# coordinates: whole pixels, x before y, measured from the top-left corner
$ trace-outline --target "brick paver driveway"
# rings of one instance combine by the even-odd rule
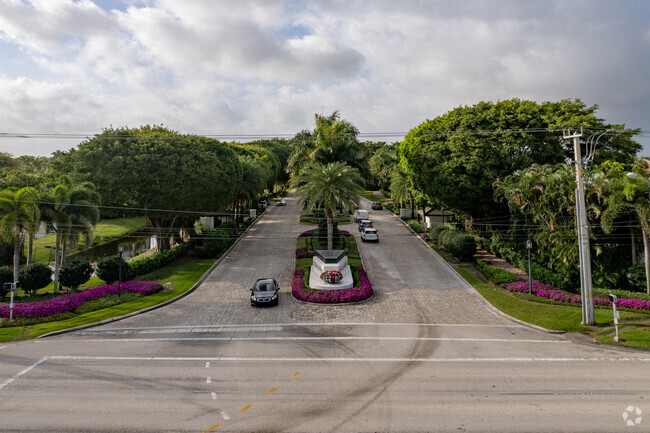
[[[320,323],[329,321],[341,323],[447,323],[479,324],[503,323],[504,319],[495,315],[466,283],[432,250],[423,244],[394,216],[387,211],[370,211],[380,236],[379,244],[362,243],[355,224],[340,227],[348,230],[357,237],[363,260],[375,291],[374,297],[362,303],[349,305],[322,305],[305,303],[294,299],[290,292],[294,261],[295,239],[302,232],[313,227],[298,223],[300,209],[296,197],[290,194],[285,207],[272,206],[195,292],[169,306],[110,325],[114,327],[196,326],[220,324]],[[276,277],[282,288],[279,307],[274,308],[257,308],[249,306],[248,289],[256,279],[263,277]],[[364,200],[364,207],[370,209],[369,202]]]

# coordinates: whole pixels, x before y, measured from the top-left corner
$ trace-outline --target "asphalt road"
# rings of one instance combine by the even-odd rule
[[[286,207],[272,207],[195,292],[169,306],[111,324],[44,339],[0,345],[0,432],[122,432],[286,431],[290,432],[571,431],[647,431],[650,424],[650,353],[581,343],[565,336],[551,334],[520,325],[493,311],[438,255],[419,241],[398,219],[384,211],[370,212],[381,237],[378,244],[359,243],[366,269],[376,292],[373,298],[359,304],[334,306],[307,304],[291,298],[290,289],[296,235],[311,227],[298,224],[299,207],[291,196]],[[256,278],[274,276],[283,288],[278,308],[254,308],[249,305],[247,289]],[[359,236],[353,224],[347,229]]]

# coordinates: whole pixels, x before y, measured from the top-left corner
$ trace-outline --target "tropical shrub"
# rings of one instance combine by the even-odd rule
[[[46,286],[52,282],[52,271],[46,265],[38,263],[34,263],[20,271],[19,277],[20,283],[20,287],[27,293],[34,293],[38,290]]]
[[[202,252],[207,257],[214,258],[218,257],[227,250],[231,243],[229,235],[226,230],[219,228],[209,230],[205,230],[203,234],[205,236],[202,243]]]
[[[121,257],[115,256],[111,256],[100,259],[97,263],[97,276],[101,279],[110,284],[119,280],[120,271],[122,276],[122,280],[126,280],[130,279],[129,266]]]
[[[439,237],[439,240],[443,247],[453,255],[462,260],[470,260],[476,252],[476,244],[473,236],[457,230],[448,230],[442,232]]]
[[[7,291],[4,290],[4,283],[14,282],[13,281],[14,278],[13,273],[13,267],[9,266],[0,266],[0,295],[5,296],[7,292]]]
[[[88,262],[78,261],[72,261],[61,268],[59,272],[59,281],[62,286],[71,288],[73,290],[77,290],[79,286],[83,284],[89,280],[93,272],[93,268]]]
[[[438,245],[440,244],[439,239],[439,235],[444,231],[448,230],[452,230],[456,229],[450,224],[443,224],[441,225],[435,225],[430,228],[428,232],[429,237],[431,241]]]
[[[192,243],[183,243],[170,250],[163,251],[153,255],[128,261],[128,278],[123,275],[123,280],[132,278],[149,273],[168,265],[185,256],[192,246]],[[103,279],[99,273],[98,271],[98,276]],[[117,276],[116,278],[112,281],[117,281]],[[124,272],[124,267],[121,271]]]
[[[489,281],[494,284],[510,283],[518,281],[518,278],[513,274],[505,270],[490,266],[482,260],[477,260],[475,266],[484,277]]]
[[[162,285],[157,282],[135,281],[129,281],[121,284],[120,288],[116,283],[91,289],[76,293],[60,296],[46,300],[28,303],[18,303],[14,305],[14,317],[19,318],[34,318],[50,316],[56,314],[75,311],[82,304],[90,300],[100,298],[107,295],[114,295],[120,293],[120,291],[128,293],[136,293],[142,296],[150,295],[158,292],[162,290]],[[0,317],[8,319],[10,306],[7,304],[0,304]]]
[[[408,218],[407,223],[412,230],[417,233],[421,233],[424,232],[424,227],[422,223],[415,219],[409,219]]]

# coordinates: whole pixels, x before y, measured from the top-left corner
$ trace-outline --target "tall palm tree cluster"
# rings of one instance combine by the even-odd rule
[[[25,239],[28,239],[27,266],[32,263],[33,243],[36,235],[43,226],[47,232],[54,232],[56,236],[55,245],[54,275],[55,279],[54,290],[58,292],[58,276],[60,268],[64,266],[68,248],[74,248],[81,239],[85,239],[87,245],[91,242],[93,230],[99,219],[99,208],[100,198],[91,182],[73,183],[69,177],[62,176],[58,185],[51,191],[38,191],[32,187],[25,187],[20,189],[8,188],[0,193],[0,234],[4,240],[13,243],[13,280],[18,282],[20,255]]]
[[[335,210],[340,208],[351,210],[358,206],[362,189],[363,179],[360,173],[361,163],[367,156],[362,145],[357,141],[358,129],[348,121],[340,119],[340,114],[336,111],[327,117],[315,114],[316,127],[313,133],[305,132],[296,136],[296,144],[288,162],[288,169],[291,174],[292,186],[296,187],[302,203],[308,211],[318,207],[324,209],[327,223],[327,250],[333,249],[333,227]]]

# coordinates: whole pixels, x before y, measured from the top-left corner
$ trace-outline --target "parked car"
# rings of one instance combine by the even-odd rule
[[[366,228],[373,228],[373,225],[371,220],[366,219],[359,221],[359,225],[358,227],[360,232],[361,232]]]
[[[372,228],[365,228],[361,233],[361,237],[362,241],[372,241],[379,242],[378,234],[376,229]]]
[[[369,215],[369,211],[362,209],[356,209],[354,213],[354,223],[358,223],[362,220],[367,219]]]
[[[372,209],[375,210],[383,210],[383,206],[382,204],[378,202],[374,202],[372,205]]]
[[[275,279],[271,278],[262,278],[257,280],[251,289],[250,301],[252,306],[261,305],[278,305],[278,292],[280,287]]]
[[[276,206],[286,206],[287,203],[285,199],[281,199],[276,202]]]

